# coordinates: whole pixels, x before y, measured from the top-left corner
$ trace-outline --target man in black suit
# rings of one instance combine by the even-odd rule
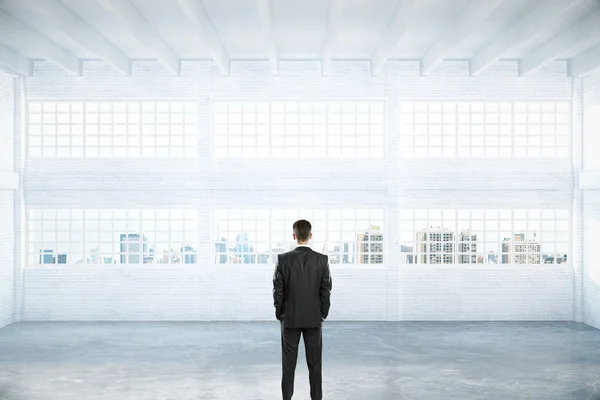
[[[298,244],[294,250],[278,255],[273,278],[273,293],[276,318],[281,322],[282,356],[282,391],[284,400],[291,400],[294,389],[294,380],[300,336],[303,335],[309,374],[311,400],[322,400],[322,322],[327,318],[330,307],[330,294],[332,287],[332,282],[329,269],[328,257],[311,249],[308,244],[312,237],[310,221],[304,220],[298,220],[293,225],[293,236]]]

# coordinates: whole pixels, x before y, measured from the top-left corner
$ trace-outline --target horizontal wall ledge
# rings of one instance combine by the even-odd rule
[[[600,169],[586,169],[580,172],[579,171],[578,181],[579,185],[579,189],[585,190],[586,189],[592,190],[595,189],[600,189]]]
[[[18,190],[20,186],[19,178],[19,174],[14,172],[6,171],[0,171],[0,190]]]
[[[26,162],[24,174],[24,185],[26,190],[69,191],[75,190],[86,191],[108,190],[119,191],[130,189],[139,191],[166,190],[174,188],[187,188],[200,174],[200,166],[197,160],[181,159],[176,160],[168,159],[153,159],[149,160],[137,159],[30,159]]]
[[[212,198],[212,190],[201,191],[185,190],[174,192],[170,190],[154,191],[124,190],[90,190],[84,191],[71,189],[67,190],[48,190],[41,188],[31,188],[25,191],[25,201],[28,207],[37,208],[60,208],[83,209],[98,208],[111,209],[144,208],[142,207],[160,208],[164,207],[193,209],[200,208],[210,203]]]
[[[32,188],[25,192],[25,201],[29,207],[48,208],[115,208],[113,209],[147,207],[202,208],[206,207],[225,208],[256,207],[261,208],[289,208],[308,209],[369,207],[374,208],[385,208],[386,202],[386,191],[382,189],[370,190],[367,197],[363,191],[357,189],[333,190],[295,190],[283,189],[265,193],[259,186],[252,190],[246,190],[224,189],[218,190],[199,187],[191,187],[184,190],[141,191],[131,190],[99,190],[91,191],[69,190],[47,190]]]
[[[151,192],[189,193],[200,192],[210,189],[267,191],[291,189],[298,190],[341,190],[350,189],[373,190],[385,188],[385,161],[381,159],[377,160],[347,160],[338,162],[313,160],[291,161],[287,160],[254,162],[246,160],[208,163],[203,164],[198,160],[91,160],[87,159],[71,160],[48,160],[36,159],[27,161],[24,178],[26,191],[117,191],[130,190],[142,193]]]
[[[210,179],[213,183],[213,188],[230,189],[275,190],[293,189],[298,190],[342,190],[353,189],[365,191],[386,188],[386,164],[384,159],[366,159],[338,160],[306,159],[293,161],[282,159],[276,161],[272,160],[258,160],[254,162],[247,160],[218,161],[212,165]]]
[[[418,186],[413,190],[403,189],[399,190],[398,199],[400,208],[417,208],[446,209],[450,208],[459,209],[516,209],[531,208],[535,209],[542,208],[565,208],[569,209],[572,207],[573,195],[570,188],[554,189],[526,189],[496,188],[484,190],[479,190],[478,186],[469,187],[465,186],[464,188],[419,190]]]
[[[220,160],[204,162],[198,159],[173,160],[169,159],[72,159],[67,160],[31,159],[27,161],[24,176],[24,183],[26,191],[118,191],[129,190],[141,192],[200,193],[207,189],[224,190],[272,191],[281,190],[338,190],[359,189],[365,191],[395,188],[414,190],[507,190],[549,190],[572,189],[574,180],[570,162],[556,162],[541,160],[417,160],[394,163],[381,159],[364,159],[337,160],[310,159],[296,160]]]
[[[479,190],[492,190],[497,189],[506,190],[513,189],[517,190],[550,189],[554,190],[563,188],[570,190],[573,186],[573,173],[571,161],[530,160],[506,159],[508,160],[432,160],[404,161],[399,164],[399,177],[397,185],[401,188],[418,190],[427,189],[467,190],[475,188]]]
[[[362,188],[353,187],[344,189],[328,190],[298,190],[284,189],[272,190],[268,194],[259,189],[250,191],[246,190],[213,190],[213,204],[215,208],[238,208],[243,207],[315,209],[334,208],[361,208],[365,207],[376,208],[385,208],[387,191],[383,188],[370,189],[367,194]]]

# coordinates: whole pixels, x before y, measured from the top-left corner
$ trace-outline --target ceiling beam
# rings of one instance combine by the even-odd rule
[[[327,23],[321,54],[321,59],[322,75],[327,76],[331,74],[332,48],[335,41],[337,31],[343,12],[344,0],[330,0],[327,19]]]
[[[519,62],[519,74],[523,76],[533,71],[552,60],[560,57],[560,55],[574,46],[590,37],[596,37],[600,40],[600,10],[577,22],[569,29],[550,40],[523,58]]]
[[[568,66],[570,76],[584,76],[588,74],[597,69],[600,69],[600,44],[570,60]]]
[[[441,62],[450,50],[470,34],[478,30],[485,22],[486,18],[505,0],[483,0],[467,4],[461,13],[450,25],[450,26],[424,55],[420,63],[421,69],[421,75],[427,75]]]
[[[271,0],[257,0],[257,5],[264,37],[267,45],[267,52],[269,60],[271,72],[275,76],[279,74],[279,58],[276,35],[274,31],[273,10]]]
[[[4,66],[12,71],[25,76],[31,76],[33,73],[33,61],[18,53],[10,48],[0,44],[0,65]]]
[[[555,24],[558,17],[581,3],[581,0],[541,0],[533,8],[525,12],[524,16],[498,34],[497,38],[474,57],[470,62],[470,71],[471,75],[477,75],[498,60],[508,50],[514,46],[524,41],[529,39],[539,32],[541,27]]]
[[[210,48],[212,52],[213,59],[217,64],[224,75],[229,75],[230,63],[230,59],[228,54],[219,38],[218,34],[215,29],[201,1],[195,0],[179,0],[180,6],[188,17],[199,31],[200,36],[203,40]]]
[[[380,73],[388,59],[391,52],[397,44],[406,31],[416,8],[415,5],[417,0],[400,0],[394,14],[390,20],[374,53],[371,58],[371,72],[374,77]]]
[[[154,55],[165,67],[176,75],[180,75],[180,60],[168,44],[160,35],[156,29],[147,21],[137,8],[134,7],[129,0],[97,0],[101,5],[115,17],[120,19],[124,23],[124,27],[128,29],[139,42],[150,51],[154,53]]]
[[[20,43],[23,45],[19,48],[19,52],[34,58],[42,58],[47,60],[69,72],[80,77],[83,69],[81,61],[66,50],[44,36],[15,19],[3,11],[0,11],[0,43],[3,37],[14,43]]]
[[[116,47],[58,0],[46,0],[42,1],[28,0],[3,0],[2,5],[4,9],[10,11],[15,10],[33,13],[37,14],[41,19],[48,22],[48,26],[53,29],[61,31],[89,51],[110,65],[116,70],[125,75],[130,75],[131,69],[131,61]]]

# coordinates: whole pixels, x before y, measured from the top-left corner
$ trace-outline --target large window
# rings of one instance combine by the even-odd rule
[[[215,263],[220,264],[228,263],[259,264],[272,263],[275,255],[292,249],[294,245],[292,234],[293,223],[299,219],[308,219],[313,227],[313,239],[310,244],[314,250],[328,254],[330,264],[383,264],[383,224],[384,218],[382,209],[331,209],[309,210],[281,209],[221,209],[215,211]]]
[[[117,210],[99,209],[89,210],[49,209],[37,210],[29,211],[28,250],[30,264],[165,264],[196,263],[197,237],[197,211],[192,209],[151,209]]]
[[[57,157],[62,158],[97,157],[195,157],[197,153],[197,107],[195,103],[174,101],[29,101],[27,108],[28,157]]]
[[[570,211],[565,209],[426,209],[401,210],[400,231],[401,262],[405,264],[559,264],[568,262],[570,239]]]
[[[538,102],[463,102],[447,101],[437,102],[418,101],[401,103],[401,155],[406,158],[436,157],[493,158],[503,157],[552,158],[571,158],[571,110],[569,102],[542,101]]]
[[[303,101],[255,102],[239,102],[217,101],[214,105],[215,156],[219,158],[228,157],[272,157],[276,158],[333,157],[384,157],[384,103],[380,101],[338,101],[316,102]]]

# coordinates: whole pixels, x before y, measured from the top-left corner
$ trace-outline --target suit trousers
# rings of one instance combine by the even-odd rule
[[[295,370],[297,363],[298,349],[301,333],[304,340],[307,364],[309,372],[310,394],[312,400],[322,400],[322,327],[306,328],[290,328],[284,327],[282,322],[281,327],[282,355],[282,392],[284,400],[289,400],[293,398]]]

